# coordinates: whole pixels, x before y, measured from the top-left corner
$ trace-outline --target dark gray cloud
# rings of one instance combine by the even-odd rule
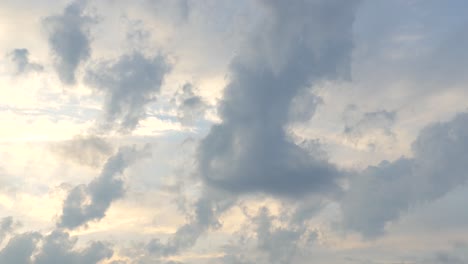
[[[440,198],[458,186],[466,183],[468,176],[466,172],[468,168],[466,161],[468,157],[468,113],[458,114],[452,121],[441,123],[436,123],[423,129],[412,145],[413,158],[402,157],[392,162],[385,161],[378,165],[370,167],[352,180],[349,188],[341,204],[343,211],[344,227],[360,232],[367,237],[376,237],[383,234],[385,225],[395,220],[412,206],[431,201]]]
[[[104,124],[100,124],[101,129],[107,130],[115,128],[122,132],[130,132],[137,126],[139,121],[145,115],[145,108],[147,104],[156,100],[156,94],[159,92],[165,76],[169,72],[170,67],[163,56],[147,57],[138,51],[131,54],[122,56],[116,61],[102,62],[93,69],[89,69],[86,74],[85,81],[105,96],[104,115]]]
[[[14,65],[15,70],[15,74],[21,74],[36,71],[41,71],[43,70],[43,66],[37,63],[31,62],[29,59],[29,51],[26,49],[14,49],[9,55],[11,60]]]
[[[70,237],[68,233],[59,230],[55,230],[48,235],[44,236],[37,232],[32,232],[20,234],[12,237],[0,252],[0,263],[31,264],[64,264],[62,263],[78,264],[87,263],[92,264],[96,264],[105,259],[110,258],[113,254],[113,250],[107,245],[101,242],[91,242],[88,246],[81,250],[74,250],[78,239]]]
[[[231,65],[231,82],[225,89],[223,101],[218,109],[223,123],[213,126],[207,137],[202,140],[198,155],[200,173],[208,185],[235,193],[262,192],[278,195],[297,197],[310,192],[330,193],[339,190],[337,182],[340,172],[325,160],[314,158],[303,149],[291,142],[283,128],[288,123],[290,110],[293,99],[307,88],[320,80],[341,79],[349,77],[350,56],[352,48],[352,27],[357,1],[301,1],[287,2],[280,1],[262,1],[268,14],[260,30],[254,34],[242,52],[234,60]]]
[[[165,244],[156,239],[149,243],[148,248],[151,253],[163,255],[170,255],[192,246],[201,234],[210,228],[216,228],[218,224],[217,216],[231,206],[239,194],[261,192],[275,195],[299,198],[308,193],[326,194],[339,192],[340,188],[337,182],[341,173],[325,159],[311,156],[307,151],[291,142],[283,129],[289,121],[291,104],[296,95],[310,87],[316,81],[348,78],[349,74],[350,59],[352,47],[352,27],[357,1],[311,1],[301,0],[290,2],[276,1],[259,1],[266,14],[259,28],[253,33],[237,57],[232,61],[230,69],[230,82],[225,89],[224,96],[219,108],[222,123],[212,127],[209,133],[201,142],[197,155],[199,173],[205,184],[202,196],[196,205],[196,212],[193,220],[179,229]]]
[[[67,84],[73,84],[76,80],[75,74],[78,67],[81,63],[89,59],[91,51],[90,43],[89,26],[95,22],[95,19],[84,14],[84,8],[86,4],[86,0],[76,0],[67,6],[64,10],[62,14],[47,17],[43,20],[43,24],[47,31],[49,45],[55,59],[55,68],[61,81]]]
[[[196,95],[193,85],[189,83],[184,84],[171,101],[177,106],[177,115],[179,119],[182,123],[189,123],[194,122],[197,118],[201,118],[204,114],[208,107],[208,104],[204,101],[202,97]]]
[[[90,221],[98,220],[104,217],[107,210],[113,201],[120,198],[124,195],[124,185],[123,180],[119,177],[128,166],[142,157],[149,155],[147,147],[139,151],[134,147],[121,147],[117,153],[109,158],[103,168],[100,175],[86,185],[79,185],[72,189],[64,202],[62,214],[57,225],[66,228],[73,229],[86,224]]]
[[[97,167],[101,165],[104,160],[113,152],[113,148],[111,144],[102,138],[94,136],[78,136],[73,139],[58,143],[54,144],[52,147],[52,151],[58,154],[62,158],[70,160],[79,164],[93,167]]]

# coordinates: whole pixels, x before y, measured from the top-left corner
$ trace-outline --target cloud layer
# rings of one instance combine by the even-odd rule
[[[446,263],[466,263],[468,215],[463,208],[468,198],[467,170],[468,140],[466,33],[468,4],[462,0],[445,1],[277,0],[229,0],[55,1],[0,0],[0,48],[4,60],[0,60],[0,133],[0,263],[191,264],[257,264]]]

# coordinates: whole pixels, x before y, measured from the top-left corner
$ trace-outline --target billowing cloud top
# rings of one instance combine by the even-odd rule
[[[53,1],[8,0],[0,2],[0,57],[0,116],[3,121],[0,131],[0,264],[139,264],[160,263],[293,264],[410,263],[453,264],[468,263],[468,214],[464,210],[468,196],[468,109],[466,37],[468,3],[461,0],[446,1],[282,0],[197,1],[193,0],[93,1],[79,0]]]

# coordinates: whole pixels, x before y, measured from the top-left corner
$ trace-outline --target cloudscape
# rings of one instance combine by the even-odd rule
[[[1,0],[0,9],[0,264],[417,264],[468,264],[468,52],[468,2],[461,0],[155,0]]]

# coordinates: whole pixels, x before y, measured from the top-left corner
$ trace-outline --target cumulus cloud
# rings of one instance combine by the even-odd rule
[[[378,165],[370,167],[351,181],[350,186],[341,204],[343,211],[343,223],[346,228],[360,232],[366,237],[372,238],[382,235],[385,230],[385,226],[395,220],[412,206],[431,201],[440,198],[458,186],[466,183],[468,179],[466,172],[468,168],[466,161],[468,157],[468,113],[460,113],[453,120],[442,123],[436,123],[423,129],[412,145],[413,157],[402,157],[392,162],[385,161]]]
[[[41,71],[43,70],[43,66],[37,63],[31,62],[29,58],[29,53],[28,49],[14,49],[9,55],[10,59],[14,66],[15,72],[17,75],[25,73],[37,71]]]
[[[80,250],[75,248],[77,242],[77,238],[71,238],[68,233],[58,230],[53,230],[50,234],[45,236],[37,232],[33,232],[23,233],[15,236],[10,239],[7,244],[0,252],[0,263],[31,264],[60,264],[64,263],[77,264],[85,263],[96,264],[105,259],[110,258],[113,254],[113,250],[107,245],[101,242],[92,242],[86,247]]]
[[[86,0],[77,0],[68,5],[64,10],[62,14],[47,17],[43,20],[43,24],[47,31],[49,45],[55,60],[55,68],[61,81],[66,84],[73,84],[76,80],[76,71],[80,64],[89,59],[91,51],[90,42],[89,26],[95,22],[95,19],[84,14],[84,9],[86,4]]]
[[[85,79],[88,84],[104,95],[104,123],[100,125],[102,129],[107,130],[115,128],[121,132],[129,132],[136,128],[141,118],[143,118],[145,113],[145,107],[150,103],[156,100],[156,94],[159,92],[165,76],[170,71],[170,66],[164,57],[160,55],[153,57],[147,57],[138,51],[131,54],[122,56],[116,61],[103,62],[99,64],[94,68],[87,71]]]
[[[64,202],[62,214],[57,225],[64,228],[73,229],[86,224],[90,221],[102,219],[113,201],[120,198],[124,195],[124,184],[123,179],[119,177],[126,168],[139,159],[148,155],[148,147],[138,151],[135,147],[121,147],[117,153],[109,158],[103,168],[100,175],[86,185],[79,185],[72,189]]]
[[[208,105],[201,96],[196,95],[195,90],[192,84],[186,82],[176,94],[172,100],[172,101],[177,107],[177,115],[180,121],[184,123],[190,123],[203,116],[208,107]]]
[[[222,123],[212,127],[208,135],[201,143],[198,156],[200,172],[206,184],[235,193],[264,192],[269,194],[296,197],[312,192],[327,193],[339,191],[337,180],[341,173],[331,164],[325,160],[313,158],[303,149],[291,142],[283,128],[288,122],[289,110],[295,97],[316,82],[323,80],[343,79],[349,76],[350,56],[352,48],[352,25],[357,1],[296,1],[289,3],[278,1],[262,1],[268,15],[261,28],[233,61],[230,70],[230,84],[225,88],[224,97],[219,108]]]

